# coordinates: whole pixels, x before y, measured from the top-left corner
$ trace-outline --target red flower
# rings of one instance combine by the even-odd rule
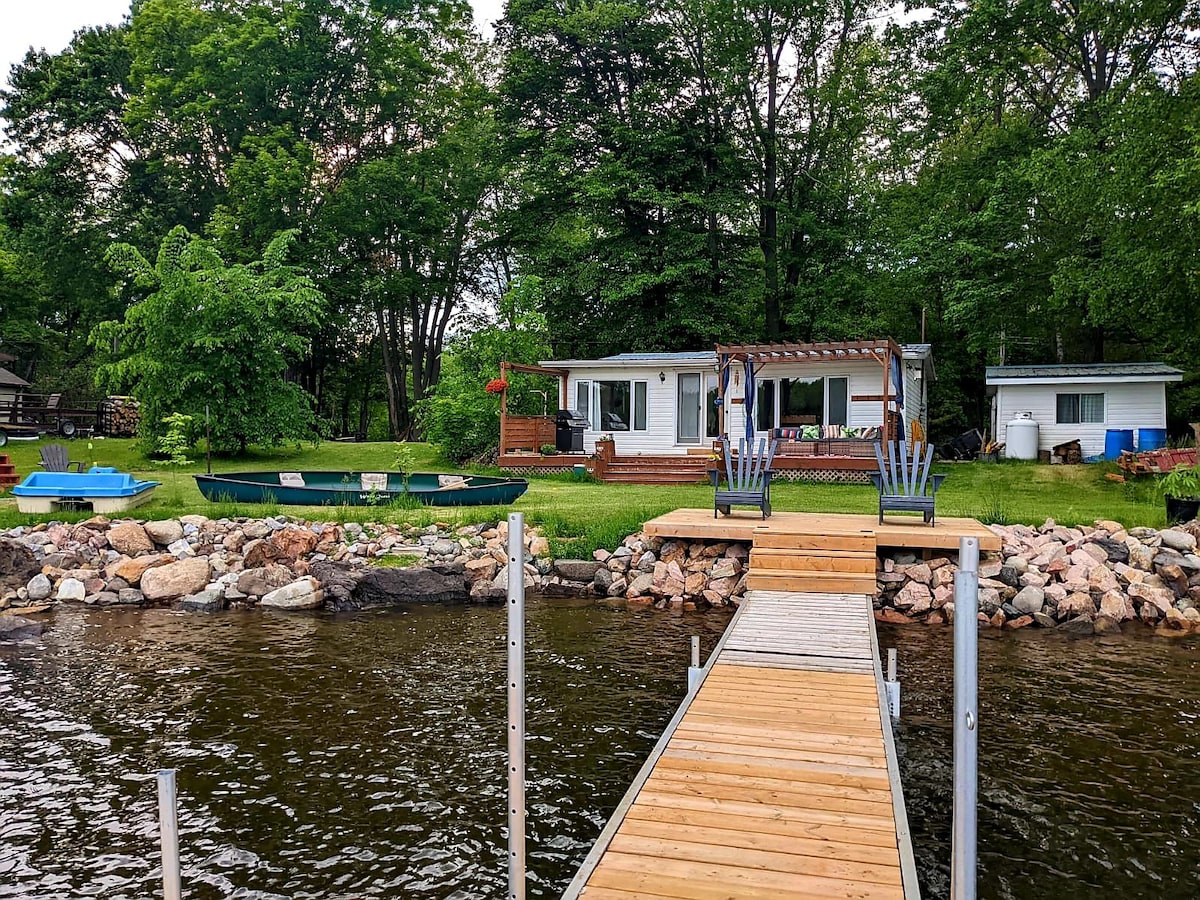
[[[500,394],[508,388],[508,382],[499,378],[490,380],[485,387],[485,391],[490,394]]]

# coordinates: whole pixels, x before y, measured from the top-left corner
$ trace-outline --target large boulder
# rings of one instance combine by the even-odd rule
[[[470,603],[472,582],[463,565],[416,566],[407,568],[356,566],[330,561],[318,561],[313,564],[313,575],[323,588],[326,608],[344,610],[397,606],[413,603]],[[485,590],[486,581],[475,581],[486,595],[476,599],[494,600],[493,592]],[[502,597],[505,588],[493,585],[500,590]]]
[[[1173,550],[1185,553],[1194,551],[1197,546],[1197,538],[1189,532],[1177,529],[1166,529],[1158,533],[1164,546]]]
[[[600,567],[600,563],[593,560],[559,559],[554,563],[554,569],[562,578],[574,581],[592,581]]]
[[[147,601],[169,601],[200,592],[208,584],[210,572],[207,557],[194,557],[149,569],[141,576],[141,591]]]
[[[323,604],[323,592],[318,581],[310,575],[268,593],[261,598],[260,606],[279,609],[302,610],[318,608]]]
[[[63,601],[73,601],[78,602],[84,600],[87,594],[86,588],[84,582],[75,578],[68,577],[63,579],[59,584],[56,595],[56,599]]]
[[[41,636],[43,629],[43,625],[36,621],[15,615],[0,615],[0,642],[11,641],[33,640]]]
[[[236,582],[236,587],[238,591],[245,595],[253,597],[261,597],[294,581],[294,574],[287,568],[281,565],[273,564],[265,566],[249,568],[240,573]]]
[[[146,534],[155,543],[165,547],[179,540],[184,537],[184,530],[182,525],[175,519],[149,521],[143,526]]]
[[[313,552],[319,540],[317,534],[306,528],[291,527],[277,531],[271,536],[270,541],[278,551],[280,557],[293,561]]]
[[[1024,588],[1016,594],[1012,601],[1012,605],[1020,614],[1031,616],[1035,613],[1042,612],[1044,604],[1044,592],[1039,588],[1030,586]]]
[[[140,554],[154,552],[154,544],[143,527],[135,522],[125,522],[112,527],[107,534],[108,541],[113,548],[126,556],[135,557]]]
[[[31,578],[26,587],[26,595],[28,600],[34,602],[39,602],[48,598],[54,589],[51,580],[45,575],[40,573]]]
[[[175,562],[175,558],[167,553],[157,555],[146,555],[120,562],[112,571],[112,577],[120,578],[130,585],[138,585],[146,572],[153,568],[167,565]]]
[[[42,568],[32,550],[23,543],[5,538],[0,538],[0,594],[6,588],[14,589],[25,586]]]

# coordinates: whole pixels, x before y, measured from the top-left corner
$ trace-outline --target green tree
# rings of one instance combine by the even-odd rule
[[[534,364],[550,355],[550,341],[545,318],[539,310],[544,300],[544,284],[536,275],[519,279],[501,301],[498,318],[491,322],[477,322],[449,345],[443,365],[443,374],[434,391],[418,408],[426,435],[448,457],[456,461],[488,457],[499,445],[499,397],[484,390],[488,382],[499,375],[500,363],[505,361]],[[537,391],[546,391],[549,407],[556,410],[558,385],[538,376],[512,375],[509,392],[509,410],[514,413],[543,414],[542,400]]]
[[[310,280],[286,262],[295,237],[287,231],[271,241],[259,262],[228,265],[209,243],[193,236],[180,225],[166,236],[152,265],[132,245],[116,244],[108,252],[109,263],[140,298],[130,306],[123,320],[102,323],[93,334],[93,344],[112,359],[100,367],[97,380],[105,389],[132,393],[142,403],[144,438],[157,441],[170,414],[188,415],[198,422],[211,406],[213,447],[217,450],[244,452],[248,444],[274,445],[315,435],[311,396],[286,378],[290,364],[308,350],[310,332],[319,320],[323,299]]]

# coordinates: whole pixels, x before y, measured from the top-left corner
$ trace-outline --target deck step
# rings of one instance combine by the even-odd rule
[[[830,572],[785,572],[765,570],[755,570],[752,560],[746,588],[755,591],[774,591],[808,593],[837,592],[872,595],[876,593],[877,586],[874,574]]]
[[[11,463],[7,454],[0,454],[0,488],[4,488],[14,486],[20,483],[20,476],[16,473],[15,468]]]
[[[823,533],[765,531],[755,537],[749,560],[748,589],[754,591],[837,592],[874,595],[876,591],[876,545],[874,534],[861,532]]]
[[[660,484],[693,484],[707,481],[708,459],[702,456],[627,456],[614,458],[606,464],[604,478],[605,482]]]
[[[769,549],[760,549],[754,546],[750,555],[750,567],[777,572],[832,572],[869,574],[874,575],[876,568],[876,556],[872,553],[859,552],[841,553],[822,553],[818,551],[800,551]]]

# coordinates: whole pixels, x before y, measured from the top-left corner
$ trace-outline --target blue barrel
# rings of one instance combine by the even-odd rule
[[[1142,451],[1161,449],[1166,446],[1167,440],[1167,433],[1166,429],[1156,428],[1139,428],[1137,434],[1137,450]]]
[[[1106,433],[1104,455],[1104,459],[1113,460],[1118,459],[1122,451],[1134,451],[1134,431],[1130,429],[1108,429]]]

